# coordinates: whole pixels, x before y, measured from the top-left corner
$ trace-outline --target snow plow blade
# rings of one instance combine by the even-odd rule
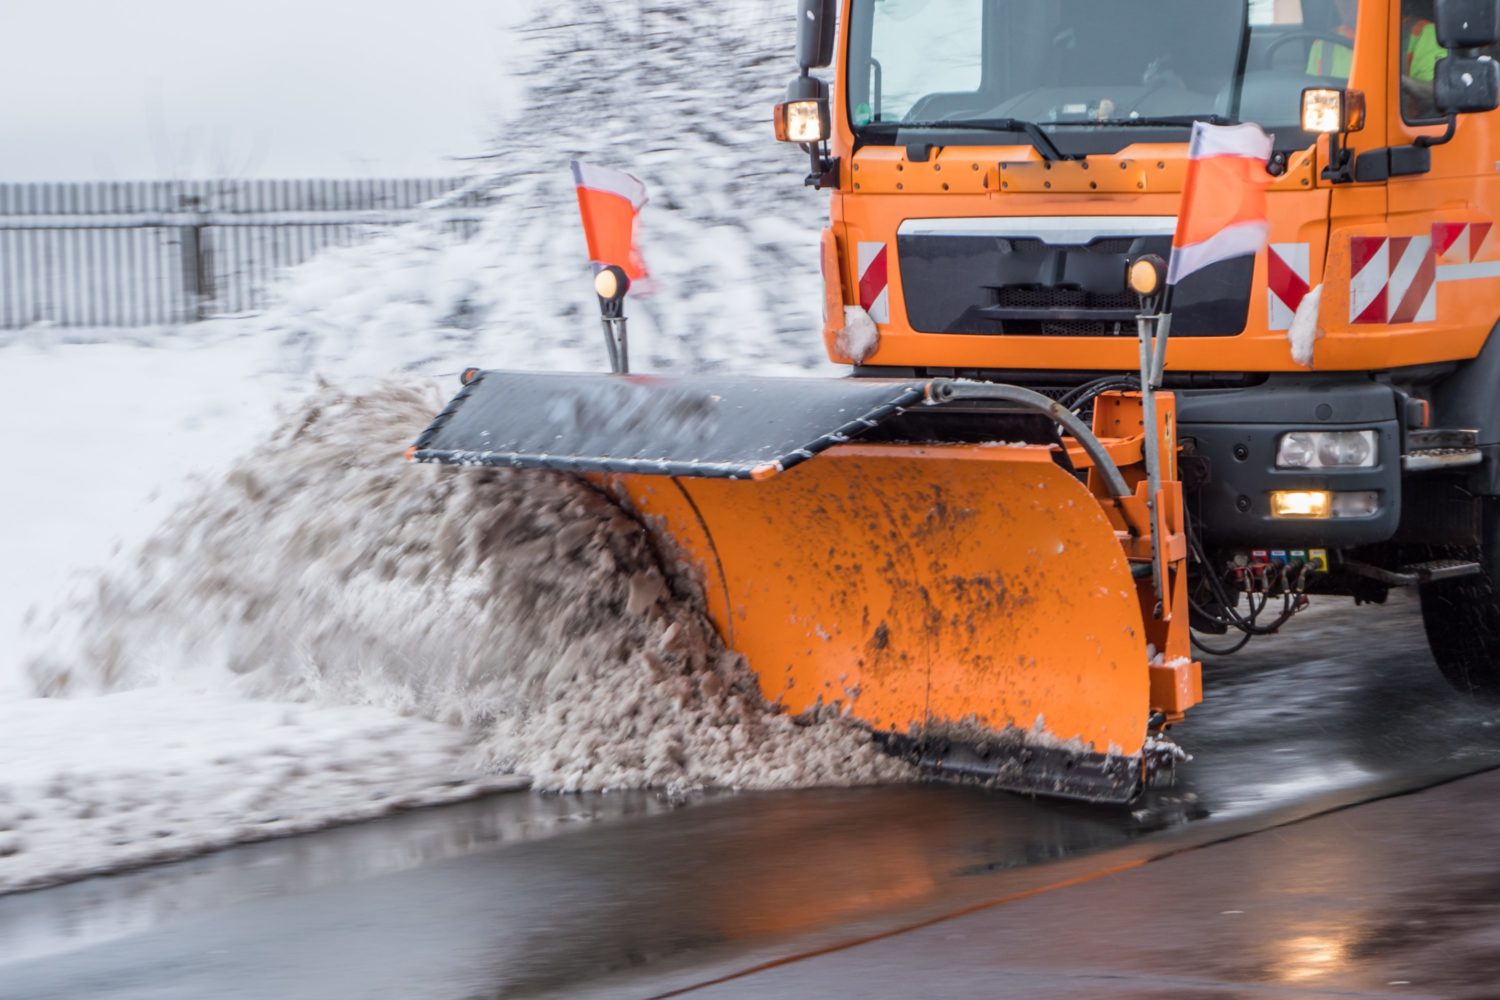
[[[479,372],[415,445],[417,461],[560,470],[589,474],[634,510],[668,556],[692,567],[725,644],[747,657],[766,698],[793,713],[839,710],[867,723],[889,749],[936,771],[985,780],[1018,791],[1108,802],[1128,802],[1140,789],[1152,762],[1146,742],[1155,712],[1179,716],[1191,696],[1164,705],[1148,653],[1139,556],[1134,571],[1118,513],[1073,471],[1052,411],[1001,399],[964,400],[946,380],[689,379]]]

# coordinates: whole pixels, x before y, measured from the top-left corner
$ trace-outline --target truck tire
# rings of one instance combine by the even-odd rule
[[[1483,545],[1477,549],[1447,550],[1446,557],[1478,560],[1486,572],[1466,578],[1429,584],[1420,588],[1420,602],[1425,630],[1432,654],[1445,679],[1458,691],[1488,703],[1500,704],[1500,508],[1494,498],[1483,501]]]

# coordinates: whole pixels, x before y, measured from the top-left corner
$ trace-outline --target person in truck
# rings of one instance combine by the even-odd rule
[[[1435,112],[1433,97],[1433,80],[1437,61],[1448,53],[1437,42],[1435,26],[1431,18],[1431,0],[1407,0],[1402,11],[1403,61],[1402,86],[1404,109],[1407,117],[1417,119],[1431,117]],[[1310,75],[1348,80],[1351,72],[1359,0],[1332,0],[1335,26],[1330,33],[1347,40],[1347,45],[1320,39],[1310,46],[1307,71]]]

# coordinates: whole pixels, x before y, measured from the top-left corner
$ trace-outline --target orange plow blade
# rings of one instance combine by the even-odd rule
[[[746,657],[766,698],[792,713],[845,712],[867,725],[892,750],[940,772],[976,777],[1020,791],[1118,803],[1134,797],[1158,759],[1147,735],[1196,701],[1196,666],[1180,659],[1153,665],[1148,640],[1171,654],[1186,641],[1162,642],[1181,574],[1153,594],[1151,521],[1139,485],[1131,486],[1104,444],[1053,403],[1025,390],[936,380],[679,379],[481,372],[416,443],[416,460],[570,471],[588,475],[634,511],[666,555],[695,573],[725,644]],[[1086,483],[1057,430],[1064,423],[1092,470]]]
[[[1133,793],[1150,711],[1147,645],[1136,587],[1120,544],[1094,496],[1039,448],[891,446],[845,446],[763,482],[626,476],[622,483],[644,521],[688,551],[701,571],[712,614],[727,644],[747,657],[767,698],[796,713],[837,705],[922,756],[928,763],[1000,778],[1022,789],[1114,799]]]

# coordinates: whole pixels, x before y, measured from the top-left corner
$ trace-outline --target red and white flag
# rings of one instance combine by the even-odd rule
[[[597,270],[612,265],[622,267],[633,283],[649,276],[637,244],[639,212],[648,202],[646,187],[640,180],[619,170],[572,161],[571,165],[590,258]]]
[[[1189,153],[1190,159],[1168,273],[1168,285],[1175,285],[1192,273],[1222,261],[1258,254],[1268,241],[1269,229],[1265,190],[1273,179],[1265,168],[1273,150],[1273,140],[1254,124],[1218,126],[1196,121],[1193,126]]]

